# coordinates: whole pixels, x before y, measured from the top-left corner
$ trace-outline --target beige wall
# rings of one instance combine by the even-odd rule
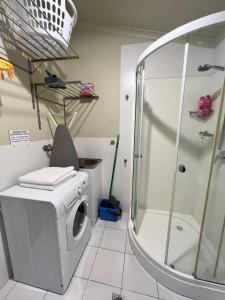
[[[41,132],[38,129],[37,123],[36,112],[32,109],[31,94],[30,89],[29,74],[15,67],[16,79],[14,80],[9,80],[7,76],[5,76],[5,80],[0,80],[0,145],[5,145],[9,144],[8,129],[28,129],[30,132],[30,137],[33,141],[37,140],[46,139],[50,138],[50,131],[46,119],[46,112],[45,107],[41,106],[43,127]],[[6,58],[8,57],[9,60],[26,68],[28,67],[26,62],[20,52],[8,49],[6,45],[0,41],[0,56]]]
[[[74,30],[71,41],[71,45],[80,54],[80,60],[74,61],[75,62],[68,61],[62,65],[65,77],[69,80],[80,80],[84,82],[93,82],[95,86],[95,91],[99,96],[99,100],[90,104],[77,104],[76,110],[80,112],[77,115],[75,125],[72,130],[72,134],[75,136],[84,137],[115,137],[119,130],[119,125],[120,89],[120,72],[121,46],[123,45],[147,41],[143,38],[132,37],[111,33],[107,33],[89,29],[78,29],[80,28]]]
[[[146,41],[148,38],[141,38],[106,32],[97,31],[94,29],[82,29],[78,27],[75,29],[71,39],[71,45],[77,51],[80,56],[79,60],[68,61],[63,63],[59,63],[59,68],[53,65],[53,69],[64,79],[71,80],[81,80],[84,82],[93,82],[96,88],[96,92],[100,97],[98,101],[90,103],[81,104],[77,100],[76,109],[78,111],[72,132],[73,136],[86,137],[114,137],[119,131],[119,113],[120,71],[120,61],[121,45]],[[49,139],[51,135],[47,121],[47,117],[45,105],[41,105],[42,131],[38,131],[36,112],[32,109],[31,98],[28,74],[16,68],[17,79],[13,81],[6,79],[0,82],[0,145],[9,144],[8,133],[8,129],[29,129],[31,140]],[[21,63],[21,57],[19,53],[8,51],[7,55],[15,61]],[[53,111],[60,123],[62,121],[60,112],[58,108],[53,107]],[[43,80],[43,75],[37,74],[37,80]],[[44,65],[42,71],[46,68],[52,69]],[[73,115],[68,115],[69,118]]]
[[[0,95],[1,99],[0,114],[0,145],[4,145],[9,144],[8,129],[28,129],[30,132],[30,139],[33,141],[38,140],[47,139],[51,137],[49,128],[46,119],[45,107],[41,104],[42,118],[42,131],[38,130],[37,120],[36,113],[32,108],[30,89],[29,82],[29,78],[27,74],[21,71],[16,70],[17,78],[13,81],[6,80],[4,81],[0,81]]]

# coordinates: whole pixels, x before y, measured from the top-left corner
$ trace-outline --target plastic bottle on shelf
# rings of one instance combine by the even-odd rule
[[[211,114],[212,108],[212,99],[210,95],[206,95],[208,96],[205,96],[205,102],[204,107],[203,111],[204,109],[204,114],[205,116],[209,116]]]
[[[80,94],[80,96],[87,97],[91,97],[93,95],[94,89],[94,85],[91,83],[85,83],[87,84],[83,84],[81,87]]]
[[[200,97],[198,106],[198,110],[197,113],[198,117],[204,116],[204,111],[205,101],[205,97],[203,96],[201,97]]]

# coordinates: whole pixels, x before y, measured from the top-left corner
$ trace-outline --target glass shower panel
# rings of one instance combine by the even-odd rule
[[[135,150],[136,160],[139,161],[134,163],[136,171],[135,177],[138,184],[136,188],[137,208],[135,228],[138,240],[140,244],[147,254],[161,263],[164,263],[166,242],[168,226],[169,207],[171,196],[171,189],[173,178],[172,172],[175,156],[175,145],[177,130],[178,113],[181,89],[182,74],[184,54],[184,43],[176,41],[166,45],[148,57],[145,61],[144,88],[144,93],[141,118],[136,125],[135,133],[138,132],[137,128],[141,129],[140,137],[135,137],[139,144],[140,148]],[[138,104],[136,104],[136,109],[138,108]]]
[[[211,31],[215,34],[216,28],[199,32],[189,38],[189,47],[183,101],[182,116],[179,139],[175,179],[175,187],[173,197],[171,217],[169,229],[168,250],[166,257],[166,263],[172,268],[187,274],[193,274],[195,266],[204,209],[210,170],[212,160],[220,108],[222,91],[221,88],[221,78],[217,81],[218,71],[220,77],[223,72],[212,69],[207,69],[207,65],[215,65],[215,56],[217,49],[217,44],[215,40],[205,40],[204,37],[209,35]]]
[[[225,150],[225,144],[222,142],[222,147],[218,146],[222,137],[222,129],[224,125],[224,110],[221,120],[219,132],[219,138],[216,144],[211,173],[211,177],[209,186],[207,204],[205,214],[204,223],[196,267],[195,276],[201,279],[217,282],[225,284],[225,201],[224,203],[225,195],[225,187],[224,183],[225,173],[225,156],[223,151]]]
[[[133,171],[133,179],[132,202],[132,217],[135,233],[139,227],[141,218],[140,213],[141,212],[138,208],[140,204],[140,174],[141,150],[141,140],[142,134],[141,136],[142,124],[143,103],[144,85],[144,63],[138,67],[136,74],[136,95],[135,118],[135,123],[134,144],[134,148]]]
[[[206,202],[205,211],[197,261],[196,265],[195,276],[201,279],[219,283],[225,284],[225,200],[225,145],[224,141],[225,135],[225,120],[224,97],[224,78],[225,72],[215,70],[212,79],[216,88],[217,88],[219,96],[217,100],[221,99],[223,106],[220,113],[220,118],[217,133],[217,137],[211,167],[210,177]],[[214,60],[214,65],[225,66],[225,41],[224,34],[220,34],[216,40]]]

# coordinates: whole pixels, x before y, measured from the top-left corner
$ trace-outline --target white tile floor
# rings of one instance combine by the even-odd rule
[[[158,299],[169,300],[189,300],[170,291],[155,281],[152,277],[147,274],[137,261],[133,254],[128,241],[127,232],[127,228],[128,214],[123,214],[122,220],[115,223],[98,220],[94,229],[88,245],[85,250],[71,283],[65,295],[59,295],[22,284],[9,280],[0,292],[0,300],[111,300],[113,292],[122,294],[126,300],[154,300]]]

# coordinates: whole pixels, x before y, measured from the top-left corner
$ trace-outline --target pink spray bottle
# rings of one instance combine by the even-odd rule
[[[205,97],[203,96],[201,97],[200,97],[198,105],[198,109],[197,114],[199,117],[204,116],[204,111]]]
[[[200,117],[205,116],[209,116],[211,114],[212,110],[212,99],[210,95],[206,95],[205,98],[203,95],[199,100],[197,115]]]
[[[205,116],[209,116],[211,114],[212,108],[212,99],[210,95],[207,95],[205,98],[204,108],[203,111],[204,109],[204,114]]]

